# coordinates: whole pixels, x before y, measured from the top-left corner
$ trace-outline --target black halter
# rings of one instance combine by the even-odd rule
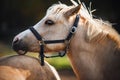
[[[35,36],[39,42],[40,46],[40,50],[39,55],[41,62],[42,67],[44,64],[44,57],[47,58],[58,57],[62,57],[66,54],[69,44],[70,40],[75,32],[76,32],[76,29],[78,25],[79,19],[79,15],[76,15],[76,16],[73,26],[72,26],[68,35],[65,39],[57,40],[46,40],[44,41],[41,35],[32,27],[29,28],[31,31]],[[66,45],[65,50],[63,51],[58,52],[58,55],[52,56],[45,56],[44,53],[44,45],[47,44],[55,44],[56,43],[65,43]]]

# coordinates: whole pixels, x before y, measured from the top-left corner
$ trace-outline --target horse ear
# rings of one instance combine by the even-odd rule
[[[81,5],[79,5],[71,9],[66,12],[65,12],[64,16],[67,18],[68,18],[73,15],[78,13],[81,8]]]

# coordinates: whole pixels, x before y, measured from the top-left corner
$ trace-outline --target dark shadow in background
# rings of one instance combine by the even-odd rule
[[[22,31],[35,24],[44,16],[47,8],[53,4],[58,2],[58,0],[5,0],[1,0],[0,3],[0,41],[1,41],[5,42],[10,43],[12,42],[12,38],[17,34]],[[84,1],[88,8],[89,7],[89,3],[92,2],[92,8],[97,10],[94,14],[96,18],[101,18],[106,21],[107,20],[111,22],[112,23],[116,23],[113,26],[116,30],[120,32],[120,27],[119,29],[120,21],[120,11],[119,2],[118,2],[114,0],[81,0],[83,3]],[[68,0],[59,0],[60,1],[63,3],[70,5],[72,3]]]

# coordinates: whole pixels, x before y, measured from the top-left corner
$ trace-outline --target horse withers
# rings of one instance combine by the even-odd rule
[[[32,27],[41,35],[42,39],[41,40],[44,44],[44,53],[49,52],[55,52],[64,51],[66,47],[66,41],[62,43],[58,43],[48,44],[44,43],[45,41],[62,40],[66,39],[66,38],[70,32],[73,25],[75,21],[76,15],[80,15],[80,19],[78,23],[78,26],[73,34],[73,35],[69,41],[67,41],[68,47],[66,52],[69,59],[71,63],[73,69],[78,79],[79,80],[120,80],[120,37],[118,33],[113,29],[111,24],[102,20],[98,19],[94,19],[92,15],[92,11],[88,11],[88,9],[86,9],[85,5],[81,3],[77,4],[75,1],[71,0],[73,4],[72,6],[68,6],[64,4],[60,3],[59,4],[55,4],[49,8],[48,9],[46,14],[44,18],[41,20],[35,25]],[[14,50],[20,54],[24,54],[28,51],[33,52],[39,52],[41,51],[39,41],[40,43],[40,41],[36,39],[35,35],[29,30],[31,29],[27,29],[16,36],[13,41],[13,46]]]

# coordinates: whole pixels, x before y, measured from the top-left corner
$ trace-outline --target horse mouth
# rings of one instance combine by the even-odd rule
[[[17,53],[21,55],[23,55],[27,53],[27,51],[25,50],[18,50]]]

